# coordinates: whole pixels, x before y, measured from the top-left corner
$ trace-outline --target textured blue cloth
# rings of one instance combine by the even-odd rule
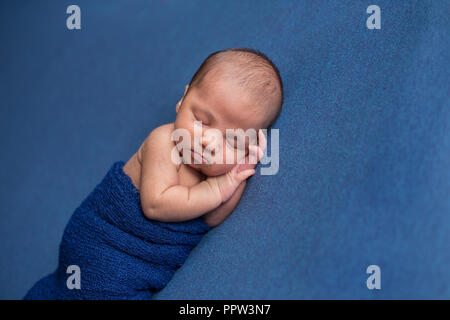
[[[279,68],[285,84],[285,107],[273,127],[280,130],[280,171],[274,176],[260,176],[259,171],[250,178],[238,207],[224,223],[208,232],[165,288],[153,298],[232,299],[284,299],[340,298],[345,299],[450,298],[450,0],[408,0],[346,1],[334,0],[188,0],[76,0],[81,9],[81,30],[66,30],[66,7],[73,2],[46,0],[35,1],[11,0],[0,2],[0,182],[0,298],[21,298],[38,278],[56,268],[58,246],[70,215],[108,170],[112,159],[129,159],[152,129],[175,120],[175,107],[194,72],[211,52],[229,47],[248,46],[265,52]],[[381,290],[366,289],[366,268],[373,263],[381,267]],[[373,3],[381,7],[381,30],[368,30],[366,8]]]
[[[172,277],[175,271],[183,264],[192,248],[198,243],[203,235],[211,228],[200,218],[184,222],[166,223],[146,219],[141,209],[139,192],[122,169],[125,162],[119,161],[112,166],[102,181],[75,211],[66,228],[60,246],[58,267],[55,272],[37,282],[27,294],[25,299],[150,299],[155,291],[161,290]],[[67,268],[72,265],[78,266],[80,270],[81,289],[69,288],[66,283],[71,273],[67,274]]]

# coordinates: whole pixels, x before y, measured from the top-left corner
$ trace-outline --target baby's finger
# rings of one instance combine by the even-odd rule
[[[259,162],[263,157],[264,155],[264,151],[262,148],[255,145],[256,146],[249,146],[249,163],[255,164]]]
[[[258,134],[259,146],[263,152],[264,152],[267,146],[267,140],[265,135],[262,130],[259,130]]]
[[[240,181],[244,181],[245,180],[249,177],[255,174],[255,170],[253,169],[245,169],[247,170],[240,171],[238,174],[238,178]]]
[[[249,164],[255,164],[259,161],[261,153],[262,153],[258,146],[254,145],[253,146],[249,146],[249,153],[248,158]]]

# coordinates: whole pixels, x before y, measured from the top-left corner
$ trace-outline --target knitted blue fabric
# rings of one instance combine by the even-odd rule
[[[210,228],[204,221],[199,218],[185,222],[173,223],[166,223],[145,219],[141,208],[139,193],[123,170],[124,161],[120,161],[113,164],[103,180],[75,211],[66,228],[60,245],[58,269],[35,284],[24,299],[150,299],[154,292],[163,288],[186,259],[190,251]],[[79,265],[81,277],[81,289],[68,289],[66,282],[69,276],[66,269],[71,265]]]
[[[71,212],[102,178],[112,159],[129,159],[152,129],[175,120],[175,107],[196,70],[208,55],[220,49],[245,46],[261,50],[277,65],[283,78],[285,98],[283,110],[272,128],[279,129],[279,172],[272,176],[255,175],[250,178],[238,206],[224,223],[208,232],[165,288],[153,295],[154,299],[449,299],[450,295],[450,120],[450,1],[411,0],[347,1],[329,0],[141,1],[78,0],[73,2],[48,0],[32,1],[0,1],[0,143],[3,149],[0,158],[0,299],[21,299],[36,280],[56,268],[58,245]],[[73,3],[81,7],[81,30],[66,29],[66,8]],[[368,290],[366,267],[375,264],[381,268],[381,290]],[[381,29],[368,30],[366,22],[370,15],[366,10],[373,3],[381,8]],[[273,152],[269,130],[268,155]],[[82,289],[87,277],[82,271]]]

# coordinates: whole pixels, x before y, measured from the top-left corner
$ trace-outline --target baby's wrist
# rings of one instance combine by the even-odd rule
[[[217,204],[217,206],[221,205],[223,202],[223,198],[222,191],[220,187],[220,184],[218,180],[218,177],[210,177],[206,179],[206,182],[209,184],[212,191],[216,200]]]
[[[222,203],[226,202],[232,195],[235,191],[239,184],[237,183],[231,174],[231,172],[227,172],[229,173],[216,177],[217,181],[218,188],[220,192],[221,198]]]

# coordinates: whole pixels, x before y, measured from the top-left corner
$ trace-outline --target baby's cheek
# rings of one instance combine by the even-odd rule
[[[243,163],[246,156],[247,156],[248,152],[245,150],[239,150],[238,149],[237,154],[238,163]]]
[[[222,150],[216,149],[215,152],[214,156],[211,156],[211,160],[216,164],[231,165],[233,166],[243,161],[247,154],[248,153],[244,150],[237,150],[228,146],[225,146]]]
[[[238,150],[235,149],[227,151],[232,155],[229,160],[233,162],[233,164],[243,163],[246,156],[246,151],[244,150]]]
[[[224,149],[224,163],[229,164],[236,164],[236,154],[235,150],[227,147],[225,148]]]

